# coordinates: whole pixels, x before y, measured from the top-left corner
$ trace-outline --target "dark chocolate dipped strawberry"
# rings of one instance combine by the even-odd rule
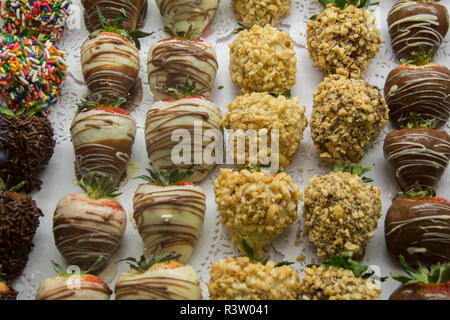
[[[97,12],[102,28],[90,34],[89,39],[81,46],[81,64],[83,76],[89,91],[88,95],[88,99],[108,104],[113,104],[121,98],[131,96],[131,98],[121,107],[130,110],[138,106],[142,98],[142,86],[139,76],[140,65],[139,54],[140,44],[139,39],[151,35],[138,30],[128,31],[122,29],[126,14],[124,10],[120,10],[119,14],[113,23],[107,22],[100,9],[97,6]]]
[[[136,123],[129,113],[125,110],[119,107],[122,101],[120,100],[114,105],[104,105],[93,102],[88,102],[84,101],[79,104],[79,108],[70,128],[72,141],[75,155],[75,170],[78,181],[84,178],[89,181],[96,175],[112,178],[113,186],[118,186],[126,177],[126,169],[130,159],[135,138],[136,132]]]
[[[50,121],[44,113],[45,107],[45,103],[37,103],[26,111],[24,108],[14,112],[6,107],[0,107],[0,178],[6,181],[8,179],[10,185],[17,185],[25,180],[26,183],[22,190],[27,193],[40,188],[42,183],[38,176],[47,165],[53,155],[55,144],[56,143],[53,137],[54,132]]]
[[[438,128],[446,124],[450,116],[450,102],[448,97],[450,96],[450,71],[447,67],[435,64],[430,64],[434,51],[427,53],[422,51],[418,54],[410,61],[403,61],[404,63],[390,72],[387,78],[384,91],[384,95],[390,112],[390,119],[396,128],[400,128],[408,124],[408,118],[411,113],[415,113],[420,114],[422,118],[427,120],[436,119],[436,127]]]
[[[393,48],[396,55],[399,59],[410,59],[415,52],[418,52],[421,48],[427,52],[434,47],[439,47],[448,32],[449,26],[449,18],[447,8],[443,5],[436,3],[440,0],[402,0],[393,6],[388,15],[388,19],[389,31]]]
[[[425,187],[435,187],[448,166],[450,155],[450,136],[446,131],[433,129],[435,126],[435,121],[431,120],[424,121],[418,114],[411,114],[409,123],[407,128],[390,132],[387,136],[384,143],[384,154],[386,159],[395,171],[395,177],[402,190],[407,190],[416,184]]]
[[[4,281],[11,282],[21,275],[27,263],[29,254],[33,247],[33,239],[39,224],[39,219],[43,215],[33,199],[24,193],[20,192],[25,182],[11,188],[8,187],[9,182],[0,179],[0,263],[2,267]]]
[[[404,193],[400,193],[398,198],[393,202],[387,213],[385,224],[385,235],[386,245],[390,253],[395,257],[402,255],[409,264],[416,265],[420,262],[421,264],[431,265],[441,261],[450,261],[450,248],[449,244],[450,236],[450,203],[445,199],[438,197],[433,189],[424,189],[419,186],[416,186]]]
[[[122,28],[129,31],[140,29],[144,26],[148,8],[148,0],[80,0],[84,8],[84,18],[87,30],[90,32],[100,29],[102,25],[97,13],[97,7],[99,7],[107,22],[113,22],[123,9],[126,13]]]
[[[18,292],[11,288],[6,282],[3,278],[4,274],[1,272],[2,268],[2,265],[0,265],[0,297],[0,301],[12,300],[16,300],[18,293]]]
[[[400,262],[403,268],[409,276],[397,274],[391,274],[391,277],[403,284],[390,296],[390,300],[450,300],[450,263],[437,264],[428,269],[419,265],[418,271],[413,270],[406,262],[404,258],[400,255]]]
[[[53,266],[57,274],[57,276],[44,280],[37,290],[36,296],[36,300],[109,300],[112,292],[103,280],[93,274],[98,268],[102,261],[103,257],[99,257],[95,263],[86,271],[81,270],[79,273],[68,273],[59,265],[52,261]]]
[[[209,98],[215,81],[218,65],[215,49],[209,43],[199,39],[193,40],[190,39],[191,34],[187,34],[184,38],[178,38],[174,35],[167,39],[162,40],[152,45],[149,51],[147,59],[147,67],[149,86],[154,99],[157,101],[167,98],[172,98],[169,92],[165,91],[163,87],[172,88],[176,88],[183,87],[186,79],[189,78],[201,93],[199,95]]]
[[[88,194],[71,194],[63,197],[58,203],[53,218],[53,233],[56,246],[64,258],[71,264],[79,266],[83,269],[88,268],[95,263],[100,256],[104,257],[101,261],[97,263],[96,272],[102,271],[107,264],[120,247],[121,241],[126,227],[127,219],[125,211],[120,203],[113,199],[119,196],[118,189],[112,187],[112,181],[102,178],[97,177],[91,184],[82,178],[81,184]]]

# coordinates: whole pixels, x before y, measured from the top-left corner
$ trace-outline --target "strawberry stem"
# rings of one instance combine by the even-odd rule
[[[354,164],[347,165],[343,162],[338,160],[333,168],[333,172],[346,172],[350,173],[354,175],[360,176],[364,183],[367,183],[375,181],[372,178],[362,177],[365,173],[370,171],[373,169],[369,166],[368,166],[364,168],[358,165]]]
[[[93,265],[87,270],[80,270],[79,275],[89,274],[99,269],[99,268],[104,257],[105,256],[101,255],[99,257]],[[67,277],[69,277],[79,273],[68,273],[59,265],[56,262],[52,261],[52,264],[55,271],[58,276]]]
[[[176,185],[186,180],[193,175],[194,171],[192,165],[190,168],[184,171],[184,172],[177,168],[169,172],[163,169],[147,169],[149,176],[144,175],[133,178],[134,179],[142,179],[148,182],[156,184],[162,186],[169,186]]]
[[[8,186],[10,177],[8,175],[6,183],[1,177],[0,180],[0,191],[5,192],[11,193],[15,193],[20,192],[20,191],[27,182],[25,181],[24,181],[13,187],[9,188]]]
[[[419,114],[412,112],[411,112],[408,118],[408,122],[406,126],[402,126],[403,129],[415,129],[420,128],[435,129],[436,127],[436,119],[425,119]]]
[[[191,83],[189,78],[186,78],[183,86],[179,86],[176,88],[169,88],[164,83],[161,87],[157,86],[156,89],[164,92],[172,97],[176,100],[179,100],[184,98],[189,97],[200,95],[210,90],[210,89],[207,88],[203,89],[197,89],[196,84],[193,80]]]
[[[86,191],[89,198],[96,200],[96,199],[111,198],[111,199],[116,198],[123,193],[118,193],[119,188],[112,187],[113,182],[114,181],[110,178],[103,175],[94,175],[90,181],[84,178],[80,179],[80,183],[84,190]]]
[[[181,256],[181,254],[177,254],[175,251],[161,255],[158,255],[161,249],[161,245],[149,256],[148,260],[145,256],[141,256],[140,261],[135,258],[131,257],[124,259],[119,260],[124,261],[128,263],[131,269],[136,271],[139,273],[144,273],[150,269],[154,265],[158,263],[175,260],[176,262]]]
[[[426,187],[425,189],[420,185],[417,182],[416,184],[405,192],[399,192],[398,195],[400,198],[405,199],[415,200],[422,199],[432,199],[436,197],[436,190],[430,187]]]
[[[414,270],[411,266],[409,266],[403,256],[399,256],[401,266],[410,277],[399,274],[391,274],[392,278],[406,285],[418,284],[427,285],[437,285],[441,284],[446,283],[450,280],[450,262],[443,264],[439,263],[433,266],[429,269],[421,265],[419,261],[418,266],[418,271]]]
[[[102,103],[95,101],[93,101],[81,100],[81,102],[77,104],[77,109],[76,114],[87,110],[91,110],[100,107],[113,108],[117,108],[122,106],[127,100],[127,99],[123,97],[118,99],[115,103],[106,105]]]

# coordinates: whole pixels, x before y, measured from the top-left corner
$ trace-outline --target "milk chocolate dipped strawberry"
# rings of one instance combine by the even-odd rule
[[[55,145],[55,141],[53,137],[53,129],[49,120],[43,111],[45,110],[45,103],[37,103],[27,110],[22,108],[14,112],[3,106],[0,107],[0,178],[9,181],[10,185],[17,185],[23,181],[27,181],[22,190],[27,193],[40,188],[42,184],[39,175],[49,162],[53,154]]]
[[[87,30],[91,32],[102,28],[102,24],[97,13],[97,6],[101,10],[107,22],[111,23],[119,16],[122,9],[126,12],[122,27],[125,30],[130,31],[140,29],[144,26],[148,7],[148,0],[80,0],[84,8],[84,18]]]
[[[28,256],[33,247],[33,239],[39,225],[39,219],[43,215],[33,199],[20,191],[26,182],[23,182],[15,187],[9,188],[9,181],[0,178],[0,264],[2,265],[3,279],[9,283],[13,281],[22,274],[22,272],[26,266],[28,260]]]
[[[206,197],[201,187],[185,181],[194,172],[190,170],[183,172],[177,169],[169,173],[162,171],[148,169],[149,176],[137,177],[146,180],[148,184],[141,184],[136,191],[133,203],[135,222],[144,244],[145,253],[151,253],[160,248],[162,253],[175,252],[181,254],[180,263],[187,263],[192,254],[203,226],[206,207]]]
[[[18,292],[11,288],[10,287],[2,277],[5,275],[1,272],[2,266],[1,264],[0,266],[0,301],[12,300],[16,300],[18,293]]]
[[[436,192],[432,189],[425,189],[418,186],[416,186],[404,193],[400,193],[400,198],[396,199],[388,210],[385,222],[385,235],[386,245],[391,254],[395,257],[402,255],[409,264],[416,265],[419,263],[430,265],[440,262],[450,261],[450,248],[449,244],[450,234],[450,203],[446,200],[436,196]]]
[[[84,78],[89,91],[88,98],[103,103],[114,103],[119,99],[131,95],[134,99],[129,101],[122,107],[129,110],[136,107],[140,102],[142,98],[142,87],[140,79],[138,78],[140,67],[139,55],[140,43],[138,39],[151,35],[138,30],[129,31],[123,30],[123,23],[127,13],[122,9],[113,23],[108,23],[98,7],[97,11],[101,25],[101,29],[91,33],[88,39],[81,47],[81,65]]]
[[[185,79],[184,88],[172,89],[163,85],[162,89],[166,92],[174,97],[160,101],[151,106],[147,113],[145,128],[145,134],[147,150],[153,168],[159,169],[170,170],[177,168],[184,169],[190,169],[191,163],[195,163],[193,168],[194,174],[187,179],[191,182],[201,182],[213,170],[216,165],[217,156],[214,151],[208,152],[211,142],[200,137],[201,141],[197,141],[195,137],[195,130],[201,130],[204,134],[209,130],[210,133],[214,133],[216,143],[220,143],[222,138],[222,128],[220,124],[221,118],[221,111],[217,104],[199,95],[203,91],[196,88],[195,83]],[[179,143],[173,140],[172,136],[176,130],[187,132],[190,134],[190,141],[186,147],[183,157],[189,157],[188,161],[180,161],[173,159],[172,154],[174,149]],[[175,163],[176,162],[183,162],[183,164]]]
[[[399,59],[410,59],[414,52],[418,52],[421,48],[427,52],[434,47],[439,47],[448,32],[449,26],[449,18],[447,8],[443,5],[436,3],[440,0],[403,0],[396,3],[389,12],[387,20],[393,48],[396,55]]]
[[[197,273],[191,266],[182,264],[176,260],[180,257],[175,252],[158,255],[158,250],[147,259],[143,256],[139,261],[133,258],[124,259],[130,263],[130,271],[119,276],[115,286],[115,294],[116,300],[202,300],[202,294],[199,279]]]
[[[436,264],[429,269],[419,266],[418,271],[416,271],[408,265],[402,256],[400,256],[400,262],[403,268],[410,277],[398,274],[392,274],[391,277],[403,284],[390,296],[390,300],[450,300],[450,263]]]
[[[384,143],[384,150],[385,158],[394,169],[396,180],[404,191],[417,184],[426,187],[433,187],[437,185],[448,165],[450,157],[450,136],[446,131],[433,129],[435,126],[435,121],[422,119],[419,115],[413,113],[410,117],[409,123],[407,128],[390,132],[387,136]]]
[[[390,119],[397,128],[407,125],[409,115],[413,112],[421,115],[421,117],[428,120],[432,119],[436,119],[436,127],[438,128],[446,124],[450,116],[450,106],[448,97],[450,96],[450,71],[447,67],[435,64],[429,64],[434,54],[434,49],[427,53],[422,50],[419,54],[415,55],[414,59],[403,64],[391,71],[387,78],[384,90],[384,94],[390,113]]]
[[[183,87],[186,79],[189,78],[199,90],[201,96],[209,98],[215,81],[218,65],[215,49],[209,43],[199,39],[191,40],[188,38],[177,38],[174,37],[162,40],[152,45],[148,53],[147,64],[148,79],[151,92],[155,101],[173,97],[163,87],[176,88]]]
[[[56,246],[62,255],[70,264],[79,266],[80,268],[85,269],[94,264],[101,255],[103,259],[98,263],[95,271],[100,272],[111,259],[119,248],[126,226],[127,219],[125,210],[119,202],[113,199],[119,196],[118,189],[112,187],[112,181],[105,178],[96,177],[91,183],[82,178],[81,183],[83,188],[87,191],[87,195],[81,194],[72,194],[65,196],[58,202],[53,218],[53,233]]]
[[[220,4],[220,0],[180,0],[176,1],[170,0],[155,0],[157,6],[158,6],[165,28],[182,37],[192,30],[196,34],[195,38],[199,37],[210,22],[215,14],[216,10]]]
[[[93,102],[82,101],[70,128],[72,141],[74,147],[75,157],[75,169],[78,180],[85,177],[88,181],[97,175],[111,177],[114,186],[118,186],[126,177],[126,168],[131,157],[132,149],[134,143],[136,132],[136,123],[129,113],[119,107],[122,101],[120,101],[114,105],[104,105]]]
[[[81,271],[78,273],[66,273],[63,268],[54,262],[52,262],[57,275],[56,277],[46,279],[39,287],[36,294],[36,300],[109,300],[112,292],[102,279],[92,274],[91,273],[97,269],[98,265],[101,261],[103,257],[99,257],[95,264],[86,271]]]

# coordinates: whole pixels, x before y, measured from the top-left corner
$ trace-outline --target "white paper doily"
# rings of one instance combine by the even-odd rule
[[[73,153],[69,130],[77,103],[86,91],[80,67],[80,47],[88,35],[81,17],[82,10],[79,0],[75,0],[70,28],[58,45],[68,52],[69,75],[63,86],[61,99],[53,108],[50,118],[54,127],[57,144],[53,158],[42,176],[44,182],[42,190],[32,195],[44,214],[34,241],[35,245],[24,273],[12,286],[19,291],[19,299],[34,299],[37,288],[43,280],[54,275],[50,260],[65,264],[55,246],[52,233],[52,218],[55,207],[60,198],[69,193],[77,193],[81,190],[74,185]],[[316,0],[293,0],[289,17],[282,20],[279,27],[290,34],[296,44],[298,63],[297,83],[292,91],[307,108],[307,117],[311,117],[313,95],[324,76],[314,67],[305,47],[305,31],[308,18],[321,10]],[[201,184],[207,196],[207,209],[204,227],[190,263],[197,271],[201,280],[204,298],[208,298],[207,284],[211,264],[219,259],[240,254],[231,243],[228,234],[220,224],[214,200],[213,183],[219,173],[219,167]],[[219,67],[213,98],[225,114],[227,105],[239,94],[230,79],[228,71],[229,55],[228,45],[234,37],[233,31],[236,27],[236,20],[230,4],[232,0],[223,0],[208,32],[207,40],[216,44]],[[143,81],[144,97],[141,106],[132,114],[138,123],[138,131],[132,157],[140,166],[139,174],[144,174],[148,164],[143,131],[144,121],[146,112],[153,102],[149,92],[146,71],[146,61],[148,49],[152,43],[164,38],[161,18],[154,2],[149,0],[148,16],[144,31],[155,33],[142,41],[141,58],[141,77]],[[295,246],[297,230],[304,230],[299,207],[299,218],[288,230],[273,243],[269,254],[276,261],[286,260],[295,261],[300,254],[306,255],[306,260],[293,266],[299,273],[312,260],[319,261],[312,246],[302,233],[299,245]],[[396,0],[381,0],[382,4],[376,13],[383,40],[380,52],[367,71],[364,78],[370,83],[383,87],[387,73],[396,66],[387,31],[386,15]],[[388,168],[383,157],[382,146],[386,134],[393,128],[389,125],[363,159],[362,165],[373,165],[373,171],[368,175],[375,178],[375,183],[382,191],[383,209],[384,215],[398,189],[392,173]],[[287,171],[303,191],[312,176],[325,174],[330,170],[316,155],[309,128],[292,164]],[[382,275],[401,271],[389,256],[385,246],[383,216],[375,235],[368,246],[364,264],[378,266]],[[142,255],[142,242],[133,225],[129,223],[117,258],[136,257]],[[130,180],[122,189],[121,202],[128,214],[132,215],[132,197],[140,181]],[[450,199],[450,170],[446,171],[438,188],[438,194]],[[438,51],[435,61],[448,66],[450,49],[447,39]],[[398,284],[389,279],[383,286],[382,298],[386,300]],[[116,275],[129,269],[124,262],[117,264]],[[440,2],[448,6],[450,0]],[[115,278],[109,285],[114,288]],[[298,168],[303,168],[303,173],[298,172]]]

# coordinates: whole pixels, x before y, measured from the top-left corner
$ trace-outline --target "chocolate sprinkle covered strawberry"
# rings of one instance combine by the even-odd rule
[[[86,180],[82,179],[81,184],[87,192],[87,195],[81,194],[73,194],[63,197],[58,203],[53,218],[53,231],[55,243],[62,256],[71,264],[80,266],[83,270],[94,264],[101,255],[104,258],[98,264],[96,271],[101,271],[111,259],[120,247],[121,242],[126,226],[127,220],[126,213],[122,206],[118,201],[113,199],[118,196],[117,189],[112,187],[112,181],[102,178],[97,177],[92,183],[88,183]]]
[[[0,265],[0,297],[0,301],[15,300],[16,300],[18,293],[18,292],[11,288],[10,287],[3,279],[4,274],[1,272],[2,268],[2,265]]]
[[[409,264],[416,265],[420,262],[421,264],[431,265],[441,261],[450,261],[450,203],[445,199],[438,197],[433,189],[424,189],[419,186],[415,187],[399,195],[402,196],[394,201],[388,211],[385,222],[385,233],[386,245],[391,254],[395,257],[402,255]]]
[[[185,181],[193,173],[192,169],[182,173],[177,168],[164,176],[165,171],[155,170],[148,170],[149,176],[138,177],[147,180],[148,184],[141,184],[136,191],[133,202],[134,218],[137,227],[144,244],[145,253],[151,253],[160,248],[162,253],[175,252],[181,254],[180,262],[187,263],[192,255],[200,233],[203,227],[206,207],[206,197],[201,187]]]
[[[45,108],[45,104],[37,104],[26,111],[23,109],[14,112],[5,107],[0,107],[0,178],[6,181],[7,179],[11,185],[16,185],[24,181],[26,181],[23,191],[27,193],[40,188],[42,184],[39,175],[49,162],[53,155],[55,144],[52,125],[47,117],[43,112]]]
[[[87,30],[91,32],[102,28],[102,24],[97,13],[97,6],[102,12],[106,21],[110,23],[114,21],[122,9],[125,11],[125,18],[122,26],[125,30],[130,31],[143,28],[147,14],[148,4],[148,0],[80,0],[85,10],[84,13],[84,18]]]
[[[402,256],[400,256],[400,262],[403,268],[410,277],[398,274],[391,274],[392,277],[403,284],[390,296],[390,300],[450,300],[450,263],[436,264],[429,269],[419,266],[418,271],[413,270],[406,262]]]
[[[446,35],[449,29],[449,17],[447,9],[444,5],[438,4],[436,0],[403,0],[398,2],[393,6],[388,15],[388,24],[393,48],[396,54],[399,59],[410,59],[412,55],[422,49],[428,52],[434,47],[439,47]]]
[[[432,187],[436,186],[447,168],[450,158],[450,135],[445,131],[432,129],[435,125],[435,121],[424,121],[418,114],[412,114],[410,118],[410,122],[407,128],[390,132],[387,136],[384,143],[384,150],[385,158],[394,169],[396,180],[403,190],[407,190],[417,183],[422,186],[427,187]]]
[[[0,263],[3,267],[2,270],[5,274],[3,278],[9,282],[13,281],[21,275],[27,263],[29,254],[33,247],[33,239],[39,225],[39,219],[43,214],[34,201],[28,196],[20,191],[24,184],[24,182],[12,188],[8,189],[8,181],[5,182],[0,178]]]

